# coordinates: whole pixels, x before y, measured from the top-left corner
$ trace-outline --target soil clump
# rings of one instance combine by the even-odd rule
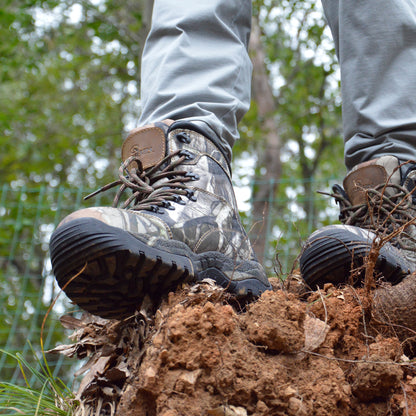
[[[283,284],[277,279],[271,279],[275,290],[264,293],[260,299],[246,306],[236,304],[232,298],[211,282],[185,285],[169,295],[154,314],[143,311],[124,321],[108,321],[91,317],[80,320],[63,318],[64,326],[75,329],[75,343],[58,349],[69,356],[90,356],[90,360],[80,372],[88,370],[77,392],[85,414],[132,416],[238,416],[253,415],[258,416],[287,415],[291,416],[416,415],[416,369],[413,363],[412,345],[408,332],[397,332],[392,324],[382,320],[379,312],[374,314],[374,294],[348,286],[339,289],[327,284],[321,291],[307,292],[298,285]]]

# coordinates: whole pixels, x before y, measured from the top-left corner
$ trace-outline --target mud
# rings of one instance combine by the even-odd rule
[[[273,415],[305,416],[314,415],[416,415],[416,369],[412,362],[413,357],[409,349],[404,353],[405,342],[388,325],[373,317],[373,295],[351,287],[336,289],[329,285],[319,292],[305,293],[301,290],[283,288],[279,281],[274,279],[274,290],[266,293],[257,301],[241,309],[221,290],[211,285],[186,286],[171,294],[158,310],[148,329],[144,344],[137,348],[125,349],[126,360],[123,365],[128,367],[129,375],[124,382],[116,412],[120,416],[189,416],[212,415],[216,416]]]

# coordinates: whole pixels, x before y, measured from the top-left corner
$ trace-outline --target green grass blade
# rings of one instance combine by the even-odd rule
[[[47,364],[42,362],[37,356],[33,349],[32,350],[35,360],[40,370],[39,370],[32,365],[19,353],[14,354],[0,349],[0,352],[2,352],[15,360],[21,370],[26,386],[22,386],[6,382],[0,382],[0,414],[9,415],[48,416],[72,416],[78,403],[74,399],[74,395],[61,379],[52,376]],[[34,380],[36,385],[41,385],[40,389],[30,384],[29,380],[31,375]]]

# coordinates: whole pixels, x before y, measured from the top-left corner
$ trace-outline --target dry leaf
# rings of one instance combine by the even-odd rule
[[[69,345],[59,345],[54,348],[50,350],[47,350],[46,353],[57,354],[61,354],[67,357],[71,358],[76,354],[78,347],[76,344],[71,344]]]
[[[326,323],[319,319],[306,315],[304,323],[304,335],[305,339],[304,350],[307,351],[313,351],[317,349],[325,340],[327,334],[330,328]]]
[[[63,326],[67,329],[71,329],[73,330],[85,327],[86,323],[83,321],[79,319],[73,317],[69,315],[65,315],[61,317],[60,316],[60,321]]]

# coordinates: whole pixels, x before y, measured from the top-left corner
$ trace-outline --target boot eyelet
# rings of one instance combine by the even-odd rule
[[[187,133],[183,132],[179,132],[181,133],[177,133],[175,137],[176,137],[176,139],[183,143],[189,144],[191,142],[191,138],[190,137]]]
[[[156,213],[162,214],[165,212],[156,205],[152,205],[149,207],[149,211]]]
[[[195,173],[188,172],[183,176],[190,178],[194,181],[198,181],[200,178],[200,176],[199,175]]]
[[[162,204],[163,207],[169,210],[175,210],[175,207],[168,201],[164,201]]]
[[[177,196],[174,196],[173,200],[174,202],[179,204],[180,205],[186,205],[186,202],[182,200],[182,198],[181,197],[176,195]]]
[[[194,191],[190,190],[191,189],[186,189],[186,197],[190,200],[194,202],[198,199],[194,196]]]
[[[185,160],[191,160],[195,158],[195,155],[189,151],[184,149],[179,152],[179,156],[181,156],[185,157]]]

